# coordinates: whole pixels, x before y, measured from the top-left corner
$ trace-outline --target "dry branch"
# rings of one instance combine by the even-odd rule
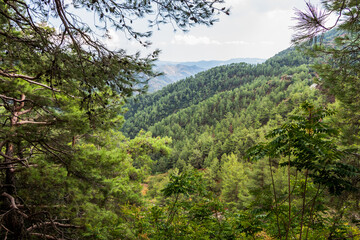
[[[11,206],[13,209],[18,209],[18,208],[15,202],[15,198],[9,194],[5,192],[4,192],[0,195],[6,197],[10,200]]]
[[[67,240],[63,238],[58,238],[51,235],[44,234],[40,233],[29,233],[34,236],[38,236],[46,239],[55,240]]]
[[[27,228],[27,232],[30,232],[36,229],[43,227],[43,226],[54,225],[58,227],[65,228],[81,228],[81,226],[74,225],[70,224],[64,224],[56,222],[41,222],[43,223],[33,224],[31,227]]]
[[[50,122],[38,122],[32,121],[22,120],[24,121],[20,121],[15,124],[16,125],[32,124],[37,125],[49,125],[52,123]]]

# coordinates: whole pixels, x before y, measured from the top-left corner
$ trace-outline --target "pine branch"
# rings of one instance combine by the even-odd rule
[[[22,102],[26,101],[33,102],[32,100],[26,99],[20,100],[22,99],[18,99],[11,97],[9,97],[5,95],[0,94],[0,98],[7,100],[10,100],[16,102]]]
[[[19,78],[24,80],[30,83],[31,84],[37,85],[56,92],[62,92],[59,90],[54,88],[38,82],[34,81],[36,79],[40,79],[38,78],[42,75],[40,74],[36,75],[38,76],[33,77],[25,75],[19,74],[7,73],[1,70],[0,71],[0,76],[2,76],[12,78]]]

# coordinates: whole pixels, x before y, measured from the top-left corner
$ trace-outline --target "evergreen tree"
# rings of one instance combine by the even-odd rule
[[[49,200],[46,204],[49,210],[44,211],[36,207],[44,203],[41,197],[36,202],[36,196],[42,196],[41,190],[48,191],[51,199],[57,195],[48,186],[35,189],[32,180],[22,182],[29,174],[40,183],[51,185],[49,174],[62,179],[66,177],[89,181],[96,187],[105,183],[100,175],[113,179],[113,174],[100,173],[97,167],[107,166],[115,163],[108,163],[103,152],[84,142],[111,128],[119,129],[122,123],[121,106],[125,98],[132,95],[135,91],[141,92],[145,89],[138,89],[140,85],[146,83],[149,78],[158,75],[151,70],[152,62],[157,58],[158,50],[146,57],[140,57],[139,53],[128,56],[123,49],[110,50],[98,39],[94,37],[97,32],[85,23],[80,21],[78,9],[84,9],[92,13],[100,22],[98,31],[106,35],[111,26],[128,34],[146,47],[149,43],[145,39],[151,35],[151,31],[141,32],[133,28],[132,23],[138,19],[151,16],[156,16],[155,20],[151,22],[149,28],[155,25],[173,21],[182,31],[196,24],[212,25],[215,20],[214,15],[221,12],[228,14],[229,10],[220,6],[223,1],[216,0],[136,1],[71,1],[69,4],[59,0],[43,1],[39,0],[25,1],[0,0],[0,119],[2,126],[0,130],[1,180],[1,236],[8,239],[24,239],[29,237],[54,239],[63,238],[69,229],[78,228],[64,212],[58,211],[56,201]],[[143,148],[135,148],[135,154],[129,145],[129,155],[134,156],[132,164],[138,168],[149,160],[143,154],[155,149],[152,145],[146,146],[146,141],[137,142]],[[79,183],[68,183],[71,187],[78,186],[77,190],[68,190],[69,199],[62,199],[66,194],[60,191],[58,200],[66,205],[76,198],[79,190],[86,186]],[[47,21],[54,18],[60,23],[57,29]],[[117,164],[121,165],[126,155],[120,154]],[[67,181],[57,180],[53,183],[68,185]],[[99,154],[97,165],[90,159]],[[82,216],[82,209],[75,209],[78,217]],[[117,191],[121,184],[117,183],[111,191]],[[138,171],[133,171],[132,178],[137,179]],[[105,151],[111,151],[103,146],[96,146]],[[31,170],[42,167],[41,171]],[[82,164],[89,159],[88,165]],[[34,197],[29,200],[26,196]],[[34,194],[28,194],[32,190]]]
[[[298,23],[294,28],[297,32],[292,40],[296,43],[301,43],[308,42],[312,43],[309,53],[319,59],[313,67],[318,75],[316,82],[320,85],[324,92],[330,96],[330,99],[334,97],[341,102],[341,111],[345,119],[339,122],[343,127],[345,138],[351,136],[348,140],[349,144],[359,143],[360,99],[359,101],[360,82],[359,75],[360,71],[359,50],[360,17],[359,2],[355,0],[333,0],[329,1],[322,1],[322,8],[318,9],[313,5],[309,3],[307,4],[308,8],[304,11],[297,11],[296,16]],[[336,23],[328,23],[328,16],[336,16]]]

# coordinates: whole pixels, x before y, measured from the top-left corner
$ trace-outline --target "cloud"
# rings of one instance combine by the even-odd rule
[[[232,41],[226,41],[225,44],[232,45],[248,45],[249,43],[244,41],[234,40]]]
[[[220,45],[221,43],[215,40],[211,40],[210,38],[203,36],[199,37],[192,35],[175,35],[172,41],[171,42],[172,44],[187,45],[196,45],[203,44],[208,45],[212,44],[213,45]]]
[[[175,35],[171,42],[171,44],[184,45],[224,45],[222,44],[231,45],[245,45],[249,44],[248,42],[237,40],[226,41],[222,42],[217,40],[210,39],[209,37],[204,36],[186,35]]]
[[[261,41],[257,44],[266,45],[273,45],[276,44],[272,41]]]
[[[127,38],[124,34],[124,33],[120,31],[116,31],[112,29],[111,28],[108,32],[108,36],[101,40],[103,41],[103,42],[109,49],[114,50],[124,49],[131,52],[137,52],[141,46],[136,40]]]
[[[110,37],[103,40],[106,46],[111,49],[116,49],[121,44],[123,39],[119,36],[119,33],[112,29],[110,29],[108,33],[109,36]]]
[[[243,4],[247,1],[245,0],[226,0],[225,3],[226,6],[231,7],[232,7]]]
[[[226,2],[227,4],[232,6],[237,7],[240,5],[246,9],[248,12],[251,8],[251,10],[256,12],[258,13],[262,13],[275,10],[292,10],[293,6],[299,5],[303,4],[304,0],[285,0],[287,1],[281,0],[227,0]],[[319,0],[315,0],[316,3]]]
[[[142,52],[159,48],[162,50],[161,56],[161,60],[184,61],[220,59],[227,59],[241,57],[256,57],[267,58],[284,49],[290,46],[291,36],[293,30],[289,27],[296,24],[292,19],[294,15],[294,8],[305,9],[305,4],[304,0],[225,0],[227,7],[231,7],[231,12],[230,16],[224,15],[219,15],[220,21],[210,28],[206,26],[198,26],[185,33],[179,31],[175,33],[171,25],[162,26],[161,31],[154,31],[153,35],[150,39],[154,44],[147,49],[142,48],[134,41],[128,41],[125,34],[121,32],[110,31],[111,39],[104,40],[108,46],[112,48],[124,48],[129,52],[135,52],[140,49]],[[310,0],[313,4],[318,4],[321,0]]]

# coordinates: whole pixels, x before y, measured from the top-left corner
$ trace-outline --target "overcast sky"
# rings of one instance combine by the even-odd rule
[[[127,49],[129,53],[139,50],[145,52],[157,48],[161,49],[160,60],[169,61],[188,61],[211,60],[227,60],[233,58],[243,58],[247,57],[256,58],[268,58],[291,45],[291,38],[293,31],[290,27],[296,23],[292,18],[294,15],[294,9],[305,9],[305,0],[227,0],[226,5],[231,7],[231,13],[229,17],[225,15],[220,17],[220,21],[216,23],[212,27],[200,26],[196,26],[186,33],[180,31],[174,32],[172,26],[161,26],[160,31],[155,30],[151,39],[153,43],[152,47],[146,50],[135,42],[126,40],[121,32],[116,33],[112,32],[113,39],[107,41],[110,46],[117,46]],[[319,0],[312,0],[311,2],[316,4]]]

